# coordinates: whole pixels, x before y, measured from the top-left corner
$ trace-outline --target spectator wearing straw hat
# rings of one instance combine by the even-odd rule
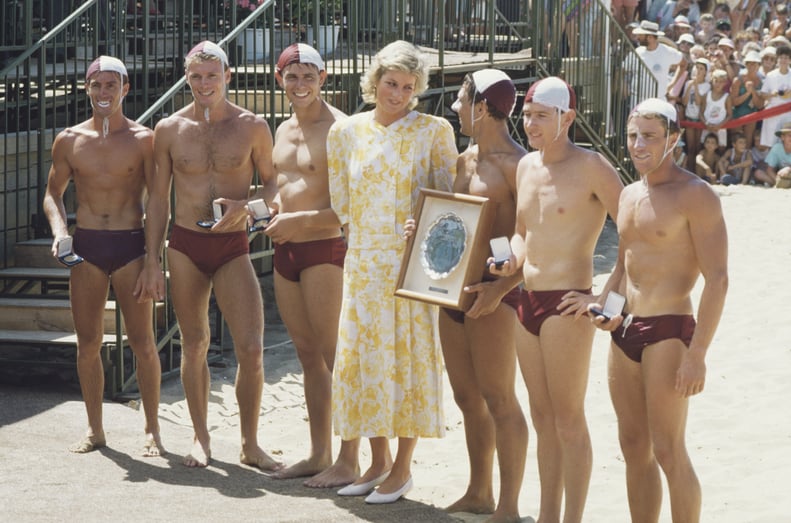
[[[665,100],[670,85],[674,85],[679,77],[686,68],[686,59],[680,51],[659,43],[659,37],[663,36],[664,32],[660,31],[658,24],[644,19],[633,32],[638,38],[641,44],[635,51],[649,68],[657,83],[657,96]],[[673,66],[676,66],[676,73],[670,82],[670,72]],[[635,67],[631,62],[627,62],[626,68]]]
[[[765,79],[769,72],[770,72],[775,68],[776,62],[776,48],[772,46],[767,46],[760,52],[761,64],[758,73],[762,80]]]
[[[781,140],[772,146],[766,158],[767,168],[767,173],[774,182],[774,187],[786,189],[791,188],[791,121],[785,121],[780,128],[774,134]]]

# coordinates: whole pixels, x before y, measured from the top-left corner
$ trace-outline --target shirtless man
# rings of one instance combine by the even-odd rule
[[[74,181],[78,203],[73,248],[85,261],[72,267],[70,278],[70,300],[77,341],[77,370],[89,424],[87,434],[69,450],[78,453],[89,452],[106,444],[102,421],[102,399],[104,387],[104,373],[100,355],[103,333],[103,320],[109,287],[112,286],[123,316],[126,336],[137,360],[136,376],[146,417],[144,456],[157,456],[163,454],[157,415],[160,395],[161,366],[154,338],[151,299],[136,299],[136,284],[142,268],[145,249],[143,226],[144,192],[153,183],[154,173],[152,131],[124,117],[122,106],[123,99],[129,90],[129,78],[124,64],[115,57],[101,56],[91,63],[86,74],[86,89],[92,108],[91,118],[58,134],[52,148],[52,162],[43,207],[54,236],[52,251],[57,258],[59,242],[70,239],[63,197],[70,180]]]
[[[521,289],[517,288],[522,276],[517,273],[509,278],[485,278],[484,282],[469,286],[465,291],[476,293],[476,299],[466,313],[444,308],[439,316],[439,326],[445,364],[456,402],[463,413],[470,466],[470,480],[465,494],[445,510],[449,512],[494,513],[488,521],[520,521],[518,502],[524,471],[527,442],[527,424],[515,393],[516,338],[524,339],[525,333],[519,323],[516,311],[520,303]],[[488,197],[497,207],[491,237],[512,236],[516,213],[516,170],[518,162],[527,152],[509,136],[508,121],[516,99],[515,86],[506,73],[494,69],[484,69],[467,76],[452,107],[459,117],[462,133],[474,139],[475,143],[459,156],[454,192]],[[495,447],[497,451],[500,475],[500,492],[496,509],[493,496],[492,471]]]
[[[231,74],[225,52],[213,42],[198,43],[188,54],[185,61],[186,77],[195,101],[161,122],[155,127],[154,150],[157,172],[147,208],[146,244],[148,253],[160,253],[169,218],[170,184],[174,183],[176,204],[173,226],[168,247],[168,256],[173,302],[180,329],[182,346],[181,377],[195,433],[192,449],[182,462],[189,467],[206,467],[211,457],[209,432],[207,424],[210,378],[207,360],[210,338],[208,311],[212,289],[232,336],[237,362],[236,395],[240,410],[241,445],[240,462],[269,471],[282,467],[258,446],[257,431],[264,377],[263,362],[263,306],[259,283],[250,260],[247,227],[249,214],[246,206],[254,168],[264,183],[264,190],[253,197],[272,202],[276,191],[271,160],[272,136],[265,120],[229,102],[225,95]],[[158,257],[149,256],[145,264],[145,292],[150,295],[161,294],[164,282]],[[222,204],[225,213],[209,230],[196,223],[212,219],[212,203]]]
[[[359,440],[342,442],[339,460],[332,466],[331,388],[342,292],[343,264],[346,248],[337,217],[330,207],[326,144],[328,130],[335,121],[346,118],[342,112],[323,101],[320,95],[326,76],[323,60],[315,49],[303,43],[288,46],[279,56],[275,77],[291,103],[293,115],[279,126],[275,136],[273,159],[279,193],[275,203],[278,209],[265,231],[275,243],[274,268],[275,295],[280,313],[295,346],[304,372],[304,385],[311,435],[311,455],[273,475],[278,478],[313,476],[303,483],[310,487],[334,487],[349,484],[359,477],[358,452]]]
[[[685,434],[689,397],[702,391],[706,374],[705,357],[722,313],[728,285],[727,262],[727,234],[719,198],[705,181],[674,164],[670,153],[680,136],[675,107],[661,100],[649,99],[640,104],[629,117],[627,131],[628,150],[641,179],[625,188],[620,199],[617,222],[620,241],[618,263],[604,289],[613,289],[627,296],[625,312],[608,321],[594,314],[595,325],[613,332],[609,364],[609,387],[618,420],[620,445],[625,459],[628,497],[632,521],[657,522],[660,514],[662,486],[659,469],[664,471],[669,489],[673,522],[696,522],[700,519],[701,489],[686,449]],[[690,294],[701,273],[705,281],[699,303],[696,325]]]
[[[567,299],[580,294],[589,295],[592,286],[594,249],[607,215],[615,217],[622,183],[612,167],[600,154],[577,147],[567,136],[575,116],[575,93],[563,80],[550,76],[532,85],[526,96],[523,110],[524,126],[530,145],[537,150],[522,157],[517,170],[517,210],[515,234],[511,241],[514,254],[498,273],[509,276],[523,266],[524,284],[522,322],[528,332],[526,344],[518,346],[520,365],[529,393],[532,420],[536,429],[541,497],[539,521],[581,521],[588,489],[592,464],[592,452],[584,407],[594,327],[574,314],[586,308],[583,304],[572,305]],[[561,519],[561,502],[565,497],[565,511]]]

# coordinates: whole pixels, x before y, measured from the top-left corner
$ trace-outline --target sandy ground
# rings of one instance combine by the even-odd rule
[[[160,413],[164,442],[170,453],[166,458],[139,458],[143,417],[137,403],[104,403],[108,448],[88,455],[72,455],[65,449],[84,431],[85,415],[73,375],[20,371],[0,373],[0,517],[5,521],[155,521],[212,520],[230,516],[239,520],[276,521],[479,521],[484,518],[459,514],[447,515],[441,510],[464,492],[468,471],[461,416],[445,383],[446,438],[419,442],[413,465],[415,487],[406,499],[390,506],[368,506],[359,498],[340,498],[331,490],[307,489],[297,480],[277,481],[238,463],[239,431],[233,384],[235,368],[231,352],[222,366],[213,368],[209,423],[212,431],[214,460],[207,470],[188,470],[179,464],[191,441],[191,426],[179,378],[165,380]],[[730,288],[725,311],[709,353],[706,390],[691,401],[687,443],[703,487],[703,521],[773,523],[790,520],[791,507],[787,484],[791,478],[791,418],[787,402],[791,399],[791,330],[786,299],[791,248],[787,232],[791,223],[791,191],[742,187],[719,188],[730,237]],[[308,450],[308,423],[302,396],[302,374],[292,347],[273,309],[269,308],[265,358],[266,380],[259,433],[263,448],[289,464],[304,457]],[[605,380],[609,336],[599,331],[595,338],[586,408],[594,450],[594,465],[585,522],[628,522],[623,462],[617,442],[616,423]],[[533,522],[538,512],[538,485],[533,428],[520,504],[523,521]],[[617,252],[614,230],[607,226],[597,250],[595,287],[603,285]],[[517,392],[527,410],[527,393],[520,378]],[[661,521],[671,521],[666,494]],[[366,467],[370,454],[363,443],[362,464]],[[263,291],[271,294],[266,278]]]

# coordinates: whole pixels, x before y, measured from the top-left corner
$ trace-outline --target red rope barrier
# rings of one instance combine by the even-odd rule
[[[766,109],[761,110],[735,119],[729,120],[720,126],[725,129],[739,127],[748,123],[763,120],[767,118],[790,112],[791,112],[791,101],[781,105]],[[683,128],[693,128],[706,129],[705,123],[684,120],[680,120],[680,126]]]

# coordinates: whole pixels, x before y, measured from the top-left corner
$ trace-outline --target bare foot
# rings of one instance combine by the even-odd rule
[[[240,454],[240,462],[243,464],[256,467],[266,472],[276,472],[282,469],[285,465],[273,459],[260,448],[256,448],[253,452],[247,453],[243,450]]]
[[[310,459],[302,460],[290,466],[281,469],[271,475],[273,478],[280,479],[288,479],[300,477],[311,476],[317,474],[328,467],[328,463],[322,463],[309,458]]]
[[[162,444],[159,434],[146,434],[146,440],[143,447],[142,456],[145,457],[158,457],[164,455],[166,452]]]
[[[473,496],[469,494],[465,494],[464,496],[446,508],[445,511],[449,513],[465,512],[475,514],[493,514],[495,510],[495,503],[493,498],[483,499]]]
[[[514,515],[499,515],[495,514],[486,519],[484,523],[520,523],[522,520],[518,514]]]
[[[344,486],[354,482],[359,476],[359,468],[349,466],[345,463],[338,461],[326,469],[312,477],[304,481],[302,485],[313,488],[328,488]]]
[[[192,468],[200,468],[207,467],[211,458],[211,451],[208,443],[205,447],[196,439],[195,439],[190,453],[184,457],[182,463],[186,466]]]
[[[105,434],[102,432],[97,435],[94,435],[89,432],[80,440],[68,448],[70,452],[79,454],[91,452],[106,445]]]

